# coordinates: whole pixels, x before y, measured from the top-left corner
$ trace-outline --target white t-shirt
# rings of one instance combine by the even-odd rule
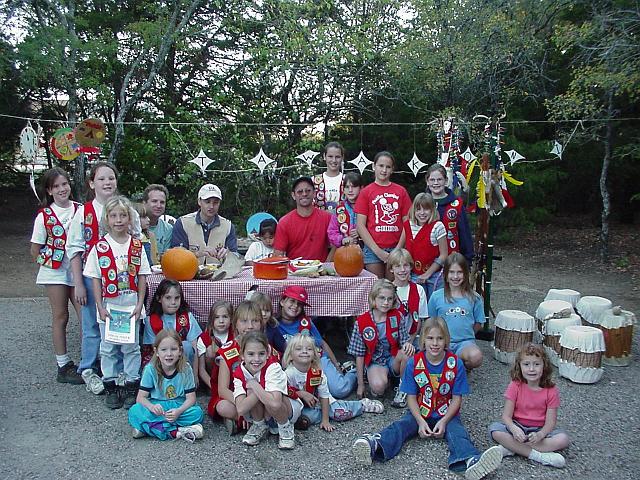
[[[116,265],[118,285],[118,296],[114,298],[106,298],[102,301],[106,304],[114,306],[133,306],[137,303],[138,293],[128,288],[129,273],[128,272],[128,253],[131,241],[131,237],[123,244],[118,243],[108,233],[104,238],[110,245]],[[101,279],[101,270],[98,261],[97,248],[92,248],[88,256],[86,264],[83,271],[83,275],[90,278],[97,278]],[[138,275],[150,275],[151,271],[147,257],[142,250],[141,259],[141,263]],[[144,318],[145,314],[143,309],[142,318]]]
[[[299,370],[291,363],[287,368],[285,372],[287,376],[288,382],[291,386],[298,390],[304,390],[306,385],[307,377],[307,372],[303,372]],[[320,399],[325,398],[329,399],[330,404],[337,400],[329,393],[327,377],[323,371],[322,375],[321,384],[317,388],[317,397]]]
[[[260,260],[267,257],[273,253],[274,251],[273,247],[268,247],[261,241],[256,241],[251,243],[245,255],[245,261],[252,261]]]
[[[57,269],[48,268],[41,265],[37,276],[36,283],[40,285],[49,284],[62,284],[74,287],[73,278],[71,273],[69,257],[65,253],[61,266]],[[69,228],[74,214],[75,208],[73,204],[68,207],[64,208],[52,203],[49,207],[51,208],[59,220],[67,234],[67,244],[69,240]],[[34,222],[34,228],[30,242],[41,245],[45,245],[47,240],[47,232],[45,226],[42,212],[39,212]]]
[[[333,177],[328,176],[325,171],[323,174],[323,179],[325,190],[325,199],[326,209],[333,213],[336,209],[337,205],[340,201],[340,191],[343,179],[343,174],[339,173],[337,176]]]
[[[265,375],[265,385],[264,390],[268,392],[278,391],[287,396],[287,377],[279,363],[274,362],[268,366]],[[241,395],[247,395],[240,379],[234,378],[234,390],[233,388],[234,399]],[[254,378],[258,381],[260,375],[260,371],[253,375],[241,364],[240,367],[247,381]]]
[[[428,302],[425,290],[419,284],[417,287],[419,298],[418,317],[423,319],[428,317]],[[409,283],[405,286],[401,287],[396,287],[396,292],[398,297],[402,303],[406,306],[408,301],[409,291]]]
[[[197,353],[199,357],[205,354],[207,348],[206,346],[200,337],[198,337],[196,345]],[[228,340],[228,332],[222,335],[215,332],[214,333],[215,338],[220,342],[220,345],[224,345]],[[216,361],[220,357],[216,356]]]
[[[438,244],[438,240],[446,236],[446,230],[444,224],[440,221],[436,221],[434,226],[431,232],[430,239],[432,245],[435,246]],[[419,232],[426,224],[420,226],[410,222],[411,229],[413,238],[417,236]]]

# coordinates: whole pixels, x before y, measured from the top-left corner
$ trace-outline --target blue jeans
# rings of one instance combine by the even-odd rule
[[[100,323],[99,325],[101,337],[100,347],[101,365],[103,376],[103,381],[114,381],[118,378],[119,373],[123,371],[125,375],[125,381],[130,382],[135,382],[140,379],[139,370],[140,372],[141,358],[139,339],[139,329],[135,328],[136,334],[136,338],[134,343],[130,344],[116,344],[104,340],[104,336],[106,324]]]
[[[363,411],[362,401],[352,401],[338,400],[330,404],[329,411],[329,419],[340,422],[349,420],[358,416],[362,415]],[[308,417],[312,424],[319,424],[322,420],[322,413],[320,404],[318,403],[316,407],[304,407],[302,410],[302,414]]]
[[[378,444],[381,448],[374,453],[374,460],[385,461],[395,457],[400,451],[403,444],[409,439],[418,435],[418,424],[411,413],[407,412],[399,419],[381,431]],[[455,415],[446,425],[445,436],[449,450],[448,465],[450,469],[466,468],[464,461],[480,453],[473,444],[466,430],[462,424],[459,415]],[[428,418],[430,428],[434,427],[438,419]]]
[[[86,289],[87,300],[85,305],[81,307],[82,340],[81,343],[81,359],[77,370],[79,374],[86,369],[93,369],[97,371],[99,349],[101,336],[97,321],[97,312],[95,300],[93,292],[92,278],[83,276],[83,282]]]
[[[347,397],[354,391],[357,383],[357,371],[354,369],[349,372],[344,374],[336,368],[329,358],[325,354],[321,358],[321,367],[327,378],[328,387],[331,394],[333,397],[340,399]]]

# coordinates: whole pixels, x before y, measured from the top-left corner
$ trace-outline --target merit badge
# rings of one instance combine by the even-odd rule
[[[444,416],[446,413],[448,409],[448,404],[444,403],[438,410],[438,413],[442,416]]]
[[[376,336],[375,331],[373,327],[368,326],[364,329],[362,333],[362,337],[367,341],[372,341],[375,337]]]
[[[430,411],[427,407],[421,406],[420,408],[420,412],[423,417],[428,417]]]
[[[451,249],[455,249],[457,247],[457,243],[454,239],[450,240],[449,245]]]
[[[99,266],[102,268],[107,268],[111,265],[111,261],[109,257],[107,256],[100,256],[98,260]]]
[[[234,341],[229,341],[225,342],[223,345],[222,344],[220,348],[227,348],[231,346],[233,342]]]
[[[447,238],[449,239],[453,239],[454,237],[454,235],[452,231],[448,231],[447,234]]]
[[[444,396],[448,394],[450,390],[450,388],[449,384],[445,383],[444,383],[440,385],[439,390],[440,395]]]
[[[117,277],[117,275],[116,270],[112,268],[113,269],[109,269],[107,273],[107,278],[111,281],[115,281]]]
[[[96,248],[98,252],[103,253],[107,252],[109,250],[109,246],[107,242],[101,241],[96,244]]]
[[[128,270],[129,275],[134,276],[136,275],[136,269],[135,265],[129,265]]]
[[[56,238],[53,242],[53,246],[56,248],[63,248],[65,244],[65,240],[62,238]]]
[[[112,284],[108,284],[106,288],[107,292],[108,293],[112,295],[116,293],[117,292],[117,288],[116,285]]]
[[[55,225],[56,223],[56,219],[52,217],[49,217],[46,223],[47,226]]]
[[[48,245],[53,245],[53,243],[54,243],[52,238],[50,237],[48,237],[46,243]]]
[[[322,175],[316,175],[318,176],[314,176],[313,179],[314,184],[318,185],[324,182],[323,181]]]
[[[178,318],[178,321],[179,325],[184,326],[186,325],[187,321],[187,320],[184,315],[180,315]]]
[[[347,218],[344,212],[342,212],[337,215],[337,219],[339,223],[343,223],[346,222]]]
[[[425,389],[424,393],[424,397],[427,399],[430,399],[432,396],[432,392],[433,394],[431,387],[427,386]]]
[[[64,234],[64,230],[62,226],[60,225],[56,225],[52,228],[52,232],[54,236],[58,237],[63,235]]]
[[[425,366],[422,358],[419,358],[417,363],[416,364],[415,368],[419,370],[424,370],[425,368]]]
[[[239,356],[239,353],[237,348],[233,348],[225,352],[224,353],[225,358],[228,359],[228,360],[236,357]]]
[[[455,375],[453,371],[450,370],[445,373],[445,379],[450,382],[451,381],[454,379]]]
[[[417,323],[419,319],[418,312],[416,311],[415,310],[412,314],[412,318],[414,323]]]
[[[395,316],[391,316],[389,320],[390,320],[390,327],[394,329],[398,327],[398,320],[396,316],[394,315]]]
[[[448,222],[448,225],[449,229],[455,229],[456,227],[456,222]]]
[[[310,386],[314,387],[319,386],[322,382],[322,378],[320,377],[311,377],[309,381]]]
[[[349,227],[350,226],[345,223],[341,223],[339,227],[340,232],[344,235],[347,235],[348,233]]]
[[[50,247],[46,247],[44,250],[44,256],[48,257],[52,256],[53,252],[53,251]]]
[[[323,190],[319,190],[318,192],[317,190],[317,199],[320,201],[324,201],[325,197],[325,194]]]
[[[43,210],[45,214],[50,215],[51,215],[52,211],[50,208],[46,208]]]
[[[448,219],[453,220],[457,218],[457,211],[454,209],[449,209],[448,211],[447,209],[446,215]]]
[[[62,261],[62,260],[64,256],[64,250],[55,250],[53,253],[52,259],[56,261]]]
[[[132,264],[135,265],[140,265],[141,263],[141,257],[139,256],[132,256],[131,261]]]
[[[456,365],[456,361],[455,357],[449,357],[447,361],[447,367],[451,369],[453,369]]]
[[[453,207],[457,207],[459,204],[460,203],[458,199],[457,199],[450,203],[452,204],[449,204]]]
[[[424,371],[414,376],[414,379],[418,386],[422,388],[423,387],[428,383],[428,379]]]
[[[422,262],[420,261],[415,261],[414,266],[416,270],[421,271],[422,271]]]
[[[89,227],[85,227],[84,230],[84,238],[85,242],[86,242],[90,241],[93,235],[93,232],[91,228]]]
[[[92,224],[93,222],[93,218],[94,218],[92,213],[90,213],[86,215],[85,219],[85,223],[88,224]]]

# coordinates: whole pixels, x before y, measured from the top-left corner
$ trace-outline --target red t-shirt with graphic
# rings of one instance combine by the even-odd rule
[[[391,248],[396,246],[401,236],[403,219],[408,213],[412,202],[405,188],[393,182],[386,186],[381,186],[374,182],[365,187],[359,194],[355,207],[355,213],[367,216],[367,228],[375,243],[381,248]]]

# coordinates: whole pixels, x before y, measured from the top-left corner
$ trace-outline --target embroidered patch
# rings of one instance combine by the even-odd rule
[[[448,394],[450,390],[450,387],[448,383],[442,383],[439,388],[439,391],[440,395],[444,396]]]
[[[64,250],[55,250],[53,253],[52,259],[56,261],[62,261],[62,260],[64,256]]]
[[[99,253],[105,253],[109,250],[109,246],[107,242],[103,241],[101,241],[96,244],[96,248]]]
[[[420,370],[424,370],[425,368],[425,366],[422,358],[419,358],[417,363],[416,364],[415,368]]]
[[[451,370],[450,370],[445,373],[445,379],[450,382],[451,381],[455,378],[455,373]]]
[[[414,376],[414,379],[420,388],[424,387],[428,382],[428,379],[424,371]]]
[[[369,326],[365,327],[362,333],[362,337],[367,341],[372,341],[376,336],[375,330],[373,327]]]
[[[65,241],[63,238],[56,238],[53,242],[53,246],[57,248],[63,248],[66,242]]]
[[[228,341],[221,345],[221,348],[226,348],[230,347],[233,343],[233,340],[229,340],[231,341]]]
[[[228,360],[229,360],[238,356],[239,356],[239,352],[237,348],[234,348],[224,352],[224,357]]]
[[[322,377],[311,377],[309,380],[309,382],[310,386],[314,387],[319,386],[322,382]]]
[[[452,231],[448,231],[447,234],[447,238],[449,239],[453,239],[454,237],[454,233]]]
[[[447,359],[447,367],[451,369],[453,369],[456,365],[456,358],[452,356]]]
[[[457,207],[460,203],[458,199],[457,199],[450,203],[452,204],[449,204],[453,207]]]
[[[449,209],[448,211],[447,209],[446,215],[449,220],[455,220],[457,217],[457,211],[454,209]]]
[[[432,393],[432,388],[429,386],[428,385],[425,389],[424,394],[424,398],[429,399],[432,397],[433,391]]]
[[[88,213],[85,218],[85,223],[88,224],[92,224],[94,218],[92,213]]]
[[[457,247],[457,243],[454,239],[450,240],[449,245],[451,249],[455,249]]]
[[[187,318],[185,316],[181,315],[178,317],[178,321],[179,325],[184,326],[185,326],[187,322]]]
[[[419,271],[422,271],[422,262],[420,261],[415,261],[414,264],[414,268]]]
[[[109,257],[107,256],[100,256],[98,260],[100,268],[107,268],[111,265],[111,261]]]
[[[135,265],[129,265],[128,270],[129,275],[134,276],[136,275],[136,269]]]
[[[425,418],[429,416],[430,411],[427,407],[423,406],[421,406],[420,409],[421,416]]]
[[[347,218],[345,214],[344,213],[340,213],[337,215],[337,219],[339,223],[343,223],[346,222]]]
[[[394,315],[395,316],[391,316],[390,319],[389,318],[391,328],[394,329],[398,328],[398,318]]]
[[[93,236],[93,232],[91,228],[89,227],[85,227],[84,232],[84,238],[85,242],[87,242],[91,240]]]
[[[50,215],[51,215],[52,211],[50,208],[46,208],[43,210],[45,214]]]
[[[131,263],[134,265],[140,265],[141,263],[141,257],[139,256],[132,256],[131,259]]]
[[[56,225],[52,228],[52,232],[54,236],[59,237],[63,235],[64,233],[64,228],[60,225]]]
[[[107,278],[111,281],[115,281],[116,277],[117,277],[117,273],[115,269],[109,269],[107,273]]]
[[[457,223],[455,222],[448,222],[448,225],[449,229],[455,229],[457,225]]]
[[[442,416],[444,416],[446,413],[448,409],[448,405],[449,404],[445,403],[438,409],[438,413]]]
[[[116,285],[112,284],[109,284],[106,288],[107,293],[108,293],[111,295],[115,294],[117,292],[117,288]]]

